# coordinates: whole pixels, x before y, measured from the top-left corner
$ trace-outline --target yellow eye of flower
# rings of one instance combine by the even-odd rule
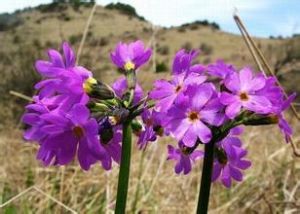
[[[83,84],[83,88],[86,93],[88,93],[92,92],[92,86],[96,84],[97,84],[97,80],[91,77],[89,77]]]
[[[133,62],[129,61],[125,63],[124,68],[126,71],[127,71],[135,69],[135,66]]]

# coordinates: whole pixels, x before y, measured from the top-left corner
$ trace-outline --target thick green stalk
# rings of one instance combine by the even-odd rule
[[[208,210],[210,192],[211,184],[211,179],[213,166],[214,154],[214,148],[215,144],[214,141],[208,142],[210,143],[205,144],[205,150],[203,166],[202,173],[200,190],[199,194],[197,210],[197,214],[206,214]]]
[[[128,188],[130,170],[131,150],[132,132],[131,123],[130,121],[123,124],[123,131],[122,150],[120,168],[118,182],[117,196],[116,203],[115,213],[118,214],[124,214],[126,209],[126,203]]]

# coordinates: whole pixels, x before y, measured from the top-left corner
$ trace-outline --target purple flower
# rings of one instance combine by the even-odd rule
[[[166,128],[178,141],[182,141],[187,147],[193,147],[198,139],[203,143],[208,143],[212,137],[212,133],[210,129],[207,124],[212,125],[218,126],[222,124],[224,118],[222,114],[219,113],[221,105],[218,101],[218,98],[214,98],[215,91],[210,83],[205,83],[199,86],[195,85],[188,88],[185,96],[181,96],[178,100],[175,105],[170,108],[167,114],[169,118]]]
[[[213,167],[212,181],[217,181],[215,180],[220,179],[224,186],[228,188],[231,186],[231,179],[238,181],[242,181],[243,177],[241,170],[245,170],[251,166],[251,162],[243,158],[247,155],[247,151],[241,147],[241,141],[233,135],[239,135],[241,132],[237,129],[233,129],[230,133],[228,137],[217,143],[215,150],[215,158],[214,162]]]
[[[233,65],[227,64],[222,60],[217,60],[216,63],[208,65],[207,68],[208,73],[213,76],[220,77],[218,78],[224,79],[229,75],[236,71]]]
[[[154,85],[154,89],[149,93],[149,97],[152,99],[157,100],[156,106],[155,107],[157,111],[163,112],[167,112],[172,105],[173,105],[177,98],[179,96],[184,92],[185,92],[188,86],[190,85],[199,84],[203,83],[206,79],[206,76],[200,75],[193,73],[187,75],[184,73],[182,73],[178,75],[174,75],[172,81],[160,80],[155,81]]]
[[[266,79],[266,83],[264,87],[256,93],[259,95],[265,96],[271,103],[272,105],[270,108],[270,112],[271,114],[275,114],[278,116],[279,122],[278,120],[278,125],[281,131],[285,137],[286,143],[290,142],[293,131],[291,127],[285,119],[283,115],[283,112],[288,109],[294,99],[295,99],[296,95],[295,93],[290,96],[289,96],[287,100],[284,100],[284,95],[282,89],[276,84],[276,80],[275,77],[269,77]]]
[[[121,159],[121,150],[122,134],[121,127],[118,126],[112,127],[107,119],[103,119],[101,123],[100,124],[100,132],[99,130],[100,138],[100,146],[104,153],[101,159],[100,159],[102,166],[105,170],[110,170],[112,167],[112,162],[114,161],[119,164]]]
[[[128,90],[128,86],[127,79],[124,77],[119,77],[112,85],[112,87],[115,92],[115,93],[119,98],[123,99],[124,97],[124,96]],[[133,103],[135,104],[139,102],[143,97],[143,90],[139,84],[136,84],[135,88],[134,95]]]
[[[203,73],[206,67],[200,64],[192,65],[192,61],[199,55],[199,51],[193,50],[189,52],[187,52],[183,49],[179,51],[178,51],[175,56],[173,62],[173,74],[177,75],[183,73],[184,73],[188,74],[192,72],[199,73]]]
[[[182,142],[179,142],[178,144],[178,148],[173,147],[172,145],[168,145],[168,160],[175,160],[176,162],[175,169],[175,173],[179,174],[182,172],[184,173],[182,174],[187,174],[191,171],[192,165],[195,161],[203,157],[204,155],[204,153],[202,151],[198,150],[194,150],[191,148],[186,147]]]
[[[283,112],[289,108],[292,102],[295,98],[296,97],[296,93],[293,93],[293,94],[289,96],[287,100],[282,103],[280,111],[277,115],[278,115],[279,119],[278,125],[280,129],[284,136],[287,143],[291,141],[291,137],[293,133],[293,131],[291,127],[288,123],[284,117]]]
[[[278,86],[276,83],[276,77],[267,77],[266,80],[265,86],[260,90],[256,92],[257,95],[264,96],[270,101],[272,105],[270,109],[270,113],[274,113],[279,112],[281,111],[281,107],[284,99],[284,95],[282,90]]]
[[[39,60],[36,62],[35,66],[37,70],[42,76],[47,77],[55,77],[61,73],[62,73],[66,70],[64,69],[69,69],[75,67],[75,62],[76,60],[74,52],[68,43],[64,42],[62,45],[63,52],[63,56],[57,51],[51,48],[48,52],[49,61]]]
[[[121,43],[121,42],[116,46],[115,50],[111,54],[111,59],[112,61],[117,67],[126,71],[132,70],[136,70],[142,65],[146,63],[149,59],[152,53],[151,49],[145,49],[144,45],[142,41],[138,40],[138,41],[129,44]]]
[[[256,93],[264,87],[266,83],[266,79],[262,74],[253,76],[252,71],[248,68],[244,68],[238,73],[235,72],[227,76],[227,77],[224,81],[225,86],[231,93],[226,92],[222,92],[220,99],[221,103],[227,106],[225,111],[227,116],[231,119],[238,115],[242,108],[246,109],[253,112],[262,114],[269,113],[272,109],[272,105],[270,101],[263,95]]]
[[[47,61],[38,60],[36,63],[36,68],[39,73],[46,78],[35,85],[35,89],[39,91],[38,95],[41,99],[45,97],[49,97],[53,96],[57,94],[65,94],[67,101],[64,103],[68,103],[71,107],[75,103],[79,103],[86,104],[89,99],[84,89],[84,85],[86,81],[92,77],[92,73],[83,67],[75,65],[75,55],[72,49],[67,43],[63,43],[62,47],[64,52],[64,60],[58,51],[52,50],[48,51],[49,58],[49,62]]]
[[[84,106],[80,104],[76,104],[69,112],[51,112],[42,114],[38,119],[43,120],[43,125],[38,127],[43,136],[39,142],[40,148],[37,155],[37,159],[41,160],[47,166],[52,164],[57,165],[65,165],[71,162],[76,154],[77,154],[80,165],[84,170],[88,170],[92,164],[103,157],[104,152],[99,145],[100,145],[98,137],[98,125],[95,119],[89,118],[89,110]],[[27,117],[26,122],[31,122],[31,126],[35,126],[34,122],[34,118],[28,119]]]
[[[162,115],[154,110],[151,111],[147,109],[145,109],[141,115],[144,126],[143,130],[139,133],[139,138],[137,143],[140,149],[145,149],[149,142],[153,142],[156,141],[157,137],[157,135],[162,136],[163,134],[163,129],[161,125],[162,121]]]

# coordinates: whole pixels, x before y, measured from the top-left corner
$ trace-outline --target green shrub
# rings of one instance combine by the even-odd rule
[[[4,31],[12,29],[22,24],[23,23],[23,19],[17,15],[16,14],[12,14],[4,13],[2,14],[0,14],[0,31]]]
[[[145,18],[137,14],[137,13],[134,7],[131,6],[127,4],[119,3],[119,2],[117,3],[111,3],[105,6],[106,9],[115,10],[117,10],[124,14],[128,15],[132,17],[135,17],[143,21],[145,21]]]

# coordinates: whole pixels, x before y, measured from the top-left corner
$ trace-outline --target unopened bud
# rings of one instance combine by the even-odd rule
[[[228,158],[226,153],[224,149],[217,147],[215,147],[215,156],[219,163],[223,165],[226,165],[228,161]]]
[[[136,120],[133,120],[131,124],[132,129],[135,134],[138,135],[139,135],[140,131],[141,133],[142,127],[141,123]]]
[[[109,117],[109,120],[112,125],[116,125],[121,123],[125,121],[129,115],[129,111],[127,109],[123,108],[117,108],[119,109],[115,109],[112,113],[112,116]]]
[[[95,79],[91,77],[90,76],[83,84],[83,88],[84,90],[90,97],[95,98],[102,100],[113,99],[115,96],[115,94],[113,90],[110,86]]]
[[[159,126],[154,126],[153,129],[156,134],[157,135],[161,137],[163,136],[164,132],[164,128],[162,126],[158,125]]]
[[[243,124],[246,125],[254,125],[252,126],[259,125],[263,125],[278,124],[279,120],[278,116],[273,114],[269,115],[256,115],[252,116],[249,118],[244,119],[244,120]]]

